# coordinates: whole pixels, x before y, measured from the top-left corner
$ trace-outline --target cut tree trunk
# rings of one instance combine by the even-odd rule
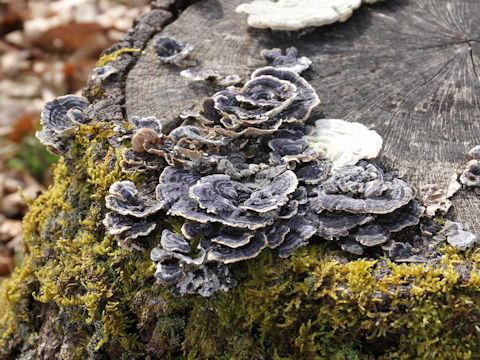
[[[351,341],[367,359],[390,351],[391,358],[399,358],[414,340],[434,357],[440,351],[479,355],[480,317],[478,290],[480,282],[473,255],[463,262],[452,256],[444,267],[398,267],[395,275],[385,260],[370,263],[364,259],[347,260],[336,252],[318,255],[306,247],[298,259],[263,258],[263,264],[242,264],[249,279],[230,292],[208,299],[189,297],[171,300],[155,283],[149,254],[124,252],[100,224],[106,211],[104,199],[109,190],[100,177],[103,173],[84,168],[89,156],[83,150],[67,154],[54,186],[35,204],[25,225],[30,229],[25,240],[31,251],[2,294],[9,294],[0,317],[0,358],[71,359],[88,355],[90,359],[135,358],[165,359],[172,354],[181,359],[191,349],[191,357],[214,358],[217,342],[231,348],[233,359],[249,345],[258,350],[256,357],[246,349],[243,358],[273,358],[275,345],[304,359],[328,342],[318,334],[335,338],[337,330],[342,336],[338,341]],[[302,74],[315,89],[322,101],[309,118],[334,118],[361,122],[379,133],[385,141],[378,162],[385,169],[399,169],[409,183],[417,187],[430,183],[446,184],[450,176],[465,160],[465,152],[480,142],[479,78],[480,70],[480,3],[476,0],[393,0],[361,7],[344,23],[294,32],[248,29],[245,16],[234,12],[237,5],[246,0],[201,0],[181,11],[181,7],[194,1],[153,1],[154,9],[140,18],[122,41],[106,51],[119,75],[99,92],[91,79],[83,92],[91,103],[82,115],[95,124],[139,116],[156,116],[171,128],[180,123],[182,110],[199,110],[203,99],[222,89],[211,82],[192,82],[180,76],[180,68],[160,64],[152,44],[157,37],[174,37],[179,43],[195,45],[193,56],[200,68],[216,70],[222,75],[239,74],[245,81],[253,70],[266,65],[259,52],[263,49],[296,47],[300,55],[310,57],[313,65]],[[447,217],[463,222],[467,229],[480,235],[480,201],[473,191],[463,188],[453,199],[454,206]],[[269,293],[268,304],[274,308],[252,316],[248,334],[234,332],[232,319],[244,310],[262,308]],[[102,148],[92,134],[87,148],[103,155],[91,161],[100,167],[107,155],[116,154],[103,137]],[[262,357],[263,339],[257,344],[259,334],[272,324],[269,353]],[[370,286],[366,296],[361,281],[348,288],[351,273]],[[432,340],[426,336],[444,325],[446,330]],[[395,280],[384,287],[374,287],[387,277]],[[60,182],[78,172],[80,180]],[[380,330],[370,332],[361,327],[367,323]],[[477,345],[461,348],[463,340]],[[103,184],[101,197],[94,191]],[[335,321],[345,314],[342,326]],[[66,202],[58,205],[57,196]],[[255,272],[263,266],[264,274]]]

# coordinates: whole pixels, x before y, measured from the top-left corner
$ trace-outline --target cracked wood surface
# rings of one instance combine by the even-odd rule
[[[252,29],[247,27],[245,15],[235,13],[235,7],[245,0],[203,0],[189,7],[172,23],[159,33],[155,37],[173,36],[181,43],[189,43],[195,46],[194,57],[203,69],[214,69],[225,75],[236,73],[245,79],[256,68],[265,65],[259,53],[265,48],[296,46],[301,56],[308,56],[314,64],[303,75],[317,91],[322,102],[311,115],[311,119],[336,118],[360,122],[377,131],[384,138],[384,146],[378,161],[383,166],[393,166],[404,173],[407,181],[417,187],[429,183],[446,183],[450,175],[465,159],[465,152],[480,142],[479,119],[480,28],[477,24],[480,17],[480,3],[476,0],[392,0],[370,6],[362,6],[347,22],[320,28],[310,28],[297,33]],[[161,64],[153,51],[151,41],[128,76],[126,84],[126,116],[155,116],[167,122],[174,122],[183,109],[199,110],[202,99],[221,89],[212,84],[190,82],[179,75],[181,69]],[[453,197],[453,207],[447,217],[464,222],[467,229],[480,234],[480,223],[477,216],[480,208],[480,199],[470,190],[462,190]]]

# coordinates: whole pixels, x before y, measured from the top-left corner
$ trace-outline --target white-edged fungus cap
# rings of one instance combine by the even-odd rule
[[[383,143],[381,136],[375,130],[370,130],[361,123],[353,122],[349,122],[337,119],[322,119],[315,122],[315,133],[304,137],[308,144],[315,149],[320,157],[327,157],[333,162],[333,168],[339,168],[348,165],[353,165],[362,159],[372,159],[376,157],[380,151]]]

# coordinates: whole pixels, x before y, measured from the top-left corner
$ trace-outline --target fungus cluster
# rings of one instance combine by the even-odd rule
[[[412,245],[396,241],[393,234],[418,223],[423,209],[414,198],[414,189],[394,174],[386,172],[361,158],[374,158],[382,146],[379,135],[359,124],[351,124],[337,120],[309,121],[310,114],[320,101],[313,87],[300,74],[312,63],[306,57],[298,58],[296,49],[290,47],[284,55],[278,48],[261,52],[269,66],[257,69],[243,86],[231,86],[205,99],[200,113],[184,112],[180,117],[184,122],[172,130],[166,129],[167,119],[133,116],[126,122],[116,125],[109,144],[122,148],[121,167],[125,173],[141,173],[139,182],[119,181],[111,186],[105,200],[108,211],[103,222],[108,232],[116,238],[120,246],[131,251],[145,251],[154,240],[158,240],[150,255],[156,266],[155,278],[177,296],[194,293],[209,296],[220,290],[225,291],[236,283],[229,275],[229,264],[254,258],[265,248],[275,249],[281,257],[289,257],[295,248],[306,245],[314,235],[335,242],[344,250],[354,254],[383,254],[396,261],[413,261]],[[46,105],[43,117],[50,119],[52,111],[60,114],[55,130],[74,127],[86,103],[81,100],[71,103],[66,96]],[[165,60],[186,50],[170,40],[156,41],[154,46]],[[182,226],[174,229],[167,224],[159,224],[166,216],[179,217]],[[327,149],[346,139],[351,143],[342,154]],[[325,131],[338,134],[329,143]],[[45,120],[43,132],[54,131]],[[369,142],[359,140],[366,136]]]
[[[106,198],[106,207],[112,211],[107,214],[103,222],[106,228],[109,229],[110,234],[114,235],[120,245],[129,250],[145,250],[146,246],[142,241],[148,235],[156,228],[157,222],[151,216],[161,209],[160,205],[155,199],[154,194],[155,184],[141,183],[141,192],[138,192],[134,183],[130,181],[121,181],[113,184],[109,190],[110,194]]]
[[[405,228],[418,224],[420,217],[423,213],[423,209],[414,198],[415,193],[412,187],[402,180],[394,177],[392,173],[385,173],[378,167],[365,161],[361,161],[354,165],[348,165],[332,171],[332,175],[312,190],[313,195],[310,199],[311,210],[319,215],[315,218],[317,233],[322,237],[331,240],[339,240],[342,249],[359,255],[363,254],[365,248],[379,245],[383,248],[391,245],[391,233],[399,232]],[[387,250],[386,256],[390,257]]]
[[[399,257],[399,244],[391,239],[391,234],[418,223],[423,210],[415,199],[413,189],[402,180],[361,159],[375,157],[380,149],[382,139],[374,132],[354,123],[349,133],[341,135],[360,138],[367,134],[369,141],[363,145],[355,144],[348,161],[338,161],[342,156],[329,156],[331,152],[319,152],[318,145],[326,135],[318,132],[319,124],[313,126],[305,124],[313,108],[319,104],[319,98],[310,84],[300,74],[312,63],[306,57],[298,58],[296,49],[290,47],[284,55],[279,49],[266,50],[261,53],[269,65],[255,71],[243,86],[229,87],[204,100],[202,112],[185,114],[181,125],[165,134],[159,119],[131,117],[129,124],[114,128],[118,141],[131,140],[131,146],[123,150],[122,168],[126,172],[143,172],[146,177],[136,185],[128,181],[116,182],[111,188],[105,204],[110,211],[103,221],[109,232],[117,238],[120,245],[128,249],[142,249],[146,247],[146,236],[155,231],[160,212],[184,219],[180,232],[163,229],[160,242],[152,251],[151,258],[157,264],[156,279],[175,294],[198,293],[207,296],[218,290],[225,290],[235,282],[228,275],[228,264],[256,257],[264,248],[277,249],[280,257],[288,257],[296,247],[303,246],[315,235],[337,242],[344,250],[361,255],[366,249],[383,246],[385,254]],[[324,120],[326,124],[338,124],[333,120]],[[403,253],[408,253],[409,248],[402,247]]]

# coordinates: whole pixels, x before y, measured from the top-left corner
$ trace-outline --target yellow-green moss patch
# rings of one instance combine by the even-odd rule
[[[121,48],[111,53],[103,55],[97,62],[96,67],[100,67],[106,65],[108,62],[115,61],[120,54],[127,53],[131,53],[140,52],[141,50],[142,49],[128,48]]]

